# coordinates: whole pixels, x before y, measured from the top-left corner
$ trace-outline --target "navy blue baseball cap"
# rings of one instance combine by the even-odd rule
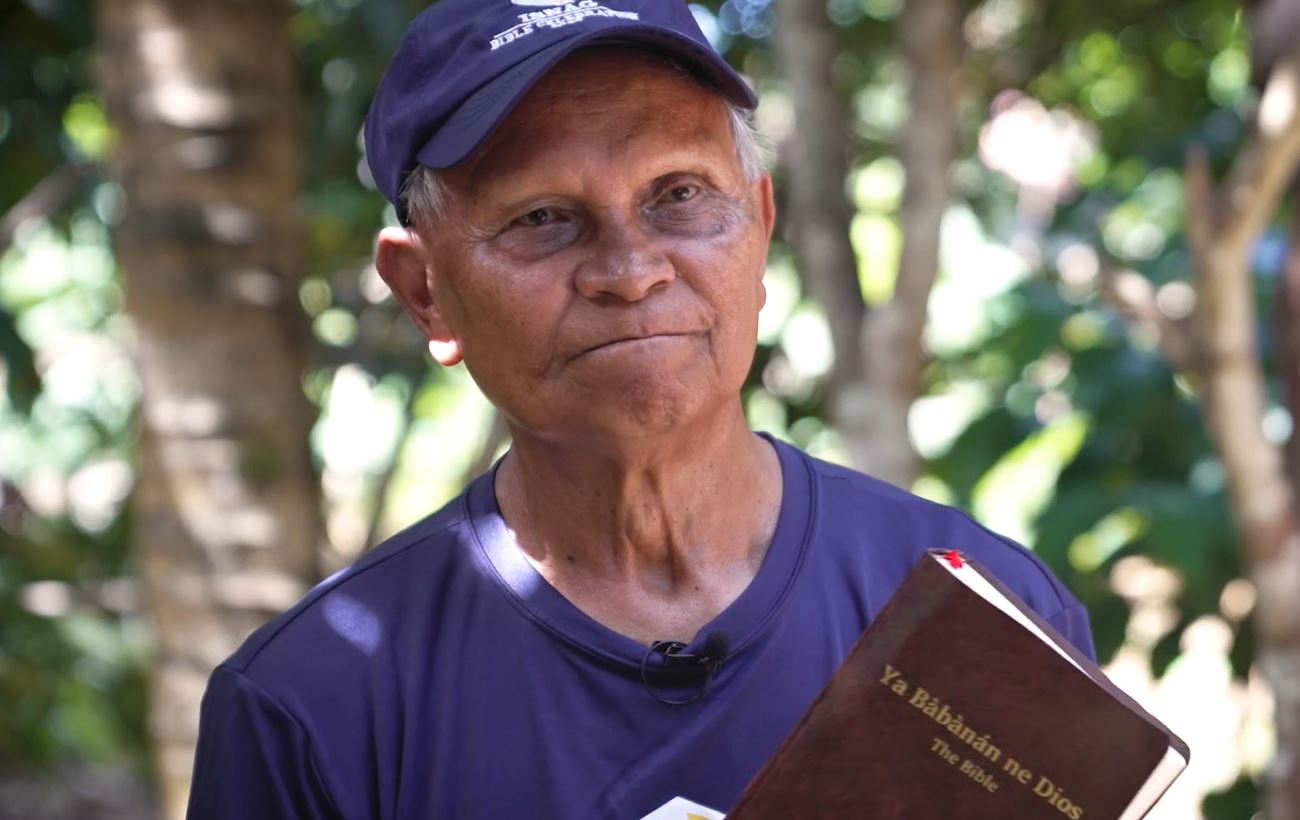
[[[702,77],[733,103],[752,110],[758,101],[747,84],[709,44],[684,0],[577,0],[563,3],[546,0],[439,0],[412,21],[377,90],[364,126],[366,156],[376,185],[407,222],[398,199],[406,177],[419,165],[439,169],[451,167],[470,155],[551,67],[579,47],[600,44],[628,44],[662,53]]]

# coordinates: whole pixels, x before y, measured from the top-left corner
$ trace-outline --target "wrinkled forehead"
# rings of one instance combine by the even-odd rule
[[[472,155],[449,171],[457,178],[474,177],[490,164],[496,172],[522,172],[567,148],[572,142],[597,133],[631,145],[639,140],[654,139],[668,151],[674,143],[696,149],[716,141],[723,151],[733,151],[727,100],[707,83],[662,55],[633,47],[599,46],[578,50],[561,61],[539,81]]]
[[[629,127],[656,121],[671,121],[687,126],[707,127],[726,120],[726,102],[719,92],[667,56],[631,46],[596,46],[578,50],[557,64],[524,96],[503,123],[514,128],[556,125],[579,130],[602,114],[614,111],[627,118]]]

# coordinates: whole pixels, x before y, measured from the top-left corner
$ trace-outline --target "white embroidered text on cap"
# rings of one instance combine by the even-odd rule
[[[511,0],[515,5],[546,7],[541,11],[528,12],[518,15],[521,23],[494,36],[490,42],[490,49],[494,51],[507,44],[531,35],[539,28],[562,28],[582,21],[591,17],[610,17],[631,20],[640,20],[640,15],[635,12],[620,11],[606,7],[595,0],[581,0],[577,2],[556,3],[539,0]]]

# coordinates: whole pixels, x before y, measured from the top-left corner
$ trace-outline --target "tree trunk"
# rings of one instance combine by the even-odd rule
[[[1257,342],[1252,250],[1261,233],[1276,216],[1281,198],[1300,166],[1300,53],[1293,38],[1290,53],[1273,67],[1258,108],[1254,135],[1238,156],[1225,182],[1216,187],[1205,154],[1193,151],[1186,172],[1188,237],[1193,256],[1197,291],[1193,367],[1202,388],[1207,428],[1224,468],[1227,494],[1246,566],[1258,593],[1253,622],[1257,640],[1257,663],[1274,692],[1277,751],[1265,783],[1264,806],[1266,817],[1285,820],[1300,816],[1300,519],[1297,515],[1297,491],[1283,449],[1268,440],[1262,432],[1267,389]],[[1298,319],[1291,311],[1293,281],[1283,286],[1279,308],[1280,351],[1289,354],[1287,339]],[[1297,374],[1292,370],[1283,377],[1294,384]]]
[[[785,220],[804,286],[826,313],[834,350],[834,361],[827,387],[830,420],[846,441],[855,437],[855,425],[861,415],[855,397],[862,394],[864,364],[859,342],[867,314],[858,279],[856,255],[849,239],[853,210],[847,196],[846,182],[850,167],[850,111],[843,91],[835,81],[833,65],[842,47],[827,13],[826,0],[778,0],[775,4],[774,44],[799,126],[782,158],[789,166]]]
[[[1295,611],[1295,600],[1300,594],[1300,551],[1297,547],[1294,509],[1291,517],[1293,531],[1269,566],[1261,568],[1263,574],[1279,574],[1267,595],[1269,600],[1258,619],[1264,627],[1258,658],[1261,668],[1275,690],[1275,715],[1278,750],[1266,784],[1265,807],[1269,818],[1294,817],[1300,809],[1300,696],[1300,612]],[[1300,211],[1292,211],[1285,266],[1280,280],[1275,306],[1277,335],[1278,371],[1285,403],[1295,423],[1300,423]],[[1300,487],[1300,433],[1293,432],[1284,450],[1286,480],[1291,487],[1293,508],[1296,487]],[[1292,209],[1300,205],[1300,189],[1292,185]]]
[[[961,13],[955,0],[908,0],[898,20],[899,37],[910,74],[911,113],[898,149],[907,177],[900,217],[904,240],[893,299],[872,312],[864,305],[858,281],[856,257],[848,235],[853,214],[844,189],[850,166],[848,108],[834,82],[833,64],[841,49],[824,0],[777,0],[774,43],[791,95],[800,129],[788,154],[790,170],[788,219],[803,281],[827,314],[835,351],[835,364],[828,383],[829,415],[855,467],[899,486],[910,487],[921,467],[908,433],[908,412],[921,391],[920,378],[925,359],[922,340],[929,298],[937,274],[940,224],[950,200],[949,168],[958,151],[954,85],[962,56]]]
[[[300,159],[294,51],[288,28],[290,7],[280,0],[217,0],[201,4],[174,0],[99,0],[96,5],[98,80],[118,141],[109,171],[122,187],[123,205],[114,238],[143,386],[139,480],[133,501],[133,551],[156,634],[150,717],[163,818],[182,818],[188,793],[200,698],[208,673],[256,626],[297,599],[315,575],[321,533],[318,488],[306,443],[314,415],[301,389],[308,332],[298,307]]]
[[[921,377],[926,358],[923,340],[929,298],[938,274],[942,219],[951,202],[950,169],[958,150],[956,87],[963,51],[962,14],[955,0],[907,0],[898,19],[898,37],[908,69],[910,113],[897,150],[905,172],[905,186],[899,216],[903,242],[893,298],[870,317],[861,340],[866,367],[868,407],[857,442],[858,459],[871,466],[875,474],[906,487],[914,481],[922,466],[909,437],[908,416],[912,404],[922,391]]]

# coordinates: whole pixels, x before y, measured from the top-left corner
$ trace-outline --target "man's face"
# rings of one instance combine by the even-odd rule
[[[518,425],[542,436],[640,436],[703,419],[737,401],[754,353],[757,319],[764,297],[762,278],[773,216],[770,179],[746,180],[737,157],[725,102],[656,58],[633,51],[601,49],[578,52],[550,71],[473,156],[444,175],[452,194],[446,216],[421,231],[420,251],[431,299],[422,326],[444,349],[460,353],[482,391]]]

